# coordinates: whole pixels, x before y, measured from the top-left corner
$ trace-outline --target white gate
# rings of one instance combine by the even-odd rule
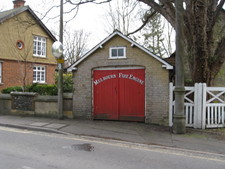
[[[185,87],[184,104],[184,111],[186,118],[186,127],[203,128],[201,129],[210,128],[225,127],[225,87],[207,87],[206,84],[202,83],[196,83],[194,87]],[[169,114],[169,125],[172,126],[173,124],[173,117],[175,109],[174,108],[175,103],[174,92],[174,88],[175,88],[171,82],[170,84],[170,93]]]

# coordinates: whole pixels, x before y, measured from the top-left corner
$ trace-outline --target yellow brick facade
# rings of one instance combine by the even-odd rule
[[[44,29],[42,24],[34,16],[30,11],[31,9],[28,7],[23,7],[17,10],[25,9],[14,16],[7,17],[1,21],[0,26],[0,43],[1,41],[0,50],[0,61],[2,65],[2,81],[0,84],[0,90],[7,87],[16,86],[22,86],[22,81],[21,71],[19,71],[25,62],[29,69],[26,69],[27,73],[26,82],[28,84],[33,84],[33,66],[35,65],[40,66],[44,66],[46,69],[46,84],[54,84],[55,75],[56,61],[51,51],[53,42],[55,41],[55,38],[51,35]],[[46,57],[37,57],[33,55],[34,36],[38,36],[46,38]],[[21,49],[18,49],[17,44],[18,41],[22,42],[25,46]]]

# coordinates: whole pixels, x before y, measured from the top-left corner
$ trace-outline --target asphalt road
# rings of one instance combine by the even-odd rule
[[[225,156],[223,155],[186,150],[150,145],[146,145],[108,140],[86,137],[80,137],[68,135],[63,135],[30,131],[0,127],[0,169],[182,169],[225,169]]]

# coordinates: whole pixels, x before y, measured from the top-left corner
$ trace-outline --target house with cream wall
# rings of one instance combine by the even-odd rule
[[[55,77],[56,61],[51,51],[52,45],[56,39],[52,33],[48,29],[41,21],[29,6],[24,6],[25,1],[21,0],[14,0],[14,8],[6,11],[0,12],[0,78],[0,90],[7,87],[16,86],[22,86],[29,85],[34,83],[49,84],[55,84]]]

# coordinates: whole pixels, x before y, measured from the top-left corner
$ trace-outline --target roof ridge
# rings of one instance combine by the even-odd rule
[[[16,8],[9,10],[1,12],[0,13],[0,23],[2,23],[6,20],[25,11],[28,11],[34,18],[39,24],[48,34],[48,36],[49,34],[51,38],[56,41],[57,39],[55,37],[45,25],[35,13],[29,6],[30,5],[25,5],[27,6],[21,6],[23,7]]]
[[[10,18],[28,9],[30,9],[30,7],[28,6],[22,6],[24,7],[15,8],[0,12],[0,22],[2,22],[8,19],[9,18]]]

